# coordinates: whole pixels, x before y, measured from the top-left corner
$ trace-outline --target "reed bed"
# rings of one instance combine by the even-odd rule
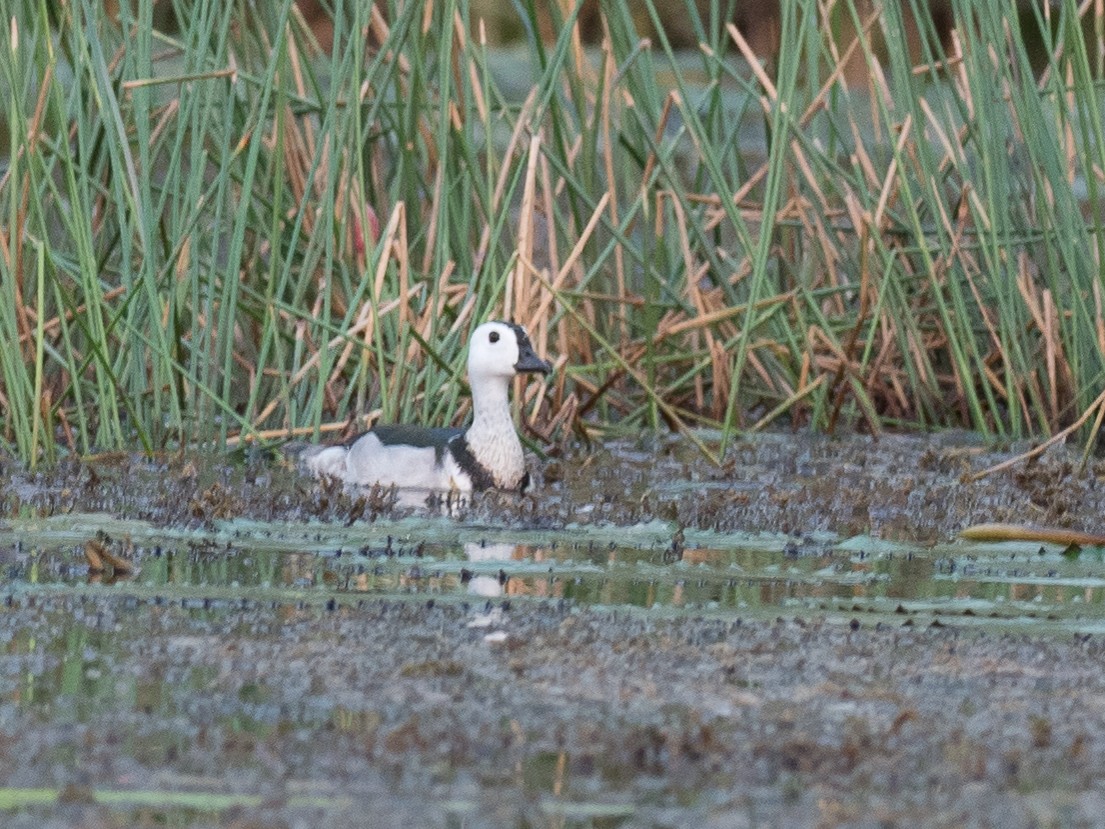
[[[647,43],[623,4],[603,4],[599,45],[584,47],[574,6],[549,3],[556,40],[540,39],[537,0],[519,0],[528,58],[504,75],[465,0],[392,0],[385,8],[354,2],[334,17],[333,46],[321,50],[291,0],[257,6],[200,0],[174,3],[178,29],[158,32],[151,0],[137,0],[109,18],[102,3],[16,1],[0,48],[0,87],[7,132],[0,191],[0,443],[29,463],[116,449],[159,449],[350,430],[374,421],[462,422],[467,410],[461,355],[468,330],[489,316],[519,320],[557,367],[550,380],[526,385],[520,401],[533,438],[553,442],[577,430],[668,428],[683,430],[711,456],[738,432],[782,424],[827,430],[964,427],[1002,438],[1052,435],[1077,423],[1088,442],[1100,429],[1105,358],[1103,298],[1103,22],[1100,2],[1045,4],[1024,16],[1012,2],[953,0],[954,29],[938,33],[917,1],[800,0],[782,4],[778,51],[765,62],[730,24],[733,3],[685,4],[701,46],[689,55],[669,47],[653,0],[642,0],[660,35]]]

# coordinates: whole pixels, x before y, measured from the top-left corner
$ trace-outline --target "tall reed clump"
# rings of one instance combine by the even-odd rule
[[[958,425],[1005,437],[1046,434],[1104,411],[1105,323],[1102,307],[1102,20],[1091,16],[1100,4],[1051,3],[1023,22],[1011,2],[954,0],[952,33],[937,32],[919,1],[809,0],[781,4],[778,50],[765,64],[731,24],[733,1],[685,2],[701,48],[681,55],[666,42],[655,0],[642,1],[660,34],[645,43],[624,4],[603,4],[600,45],[584,48],[574,7],[519,0],[529,59],[503,74],[465,0],[394,0],[385,7],[350,2],[334,17],[333,48],[320,50],[291,0],[256,7],[202,0],[174,3],[178,29],[156,32],[152,0],[125,3],[111,20],[100,3],[17,0],[0,48],[0,83],[7,144],[0,199],[0,442],[31,463],[67,452],[176,446],[339,428],[373,418],[445,423],[465,417],[460,357],[468,330],[491,315],[526,323],[539,349],[559,359],[553,379],[525,390],[526,416],[541,437],[608,424],[678,427],[712,454],[703,426],[729,434],[782,421],[819,428]],[[554,41],[537,37],[539,10],[553,15]],[[1025,31],[1042,40],[1038,56],[1029,55]]]

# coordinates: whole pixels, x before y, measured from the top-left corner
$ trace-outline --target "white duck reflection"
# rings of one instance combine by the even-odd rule
[[[469,561],[478,562],[512,561],[519,557],[518,544],[503,542],[485,542],[465,542],[464,547],[465,556]],[[467,583],[467,589],[470,594],[487,598],[494,598],[504,595],[507,591],[506,587],[509,582],[496,574],[478,574],[471,577]]]

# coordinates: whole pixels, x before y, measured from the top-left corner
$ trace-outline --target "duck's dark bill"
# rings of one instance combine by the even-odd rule
[[[514,366],[514,370],[519,373],[537,372],[549,375],[552,369],[551,364],[539,358],[533,348],[527,332],[522,326],[509,322],[504,324],[510,326],[514,332],[519,351],[518,359]]]
[[[545,374],[549,374],[552,368],[550,363],[539,358],[534,351],[530,347],[523,345],[520,349],[519,358],[514,367],[517,372],[522,373],[537,372]]]

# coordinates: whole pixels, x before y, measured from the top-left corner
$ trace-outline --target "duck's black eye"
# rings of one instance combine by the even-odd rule
[[[499,333],[493,330],[489,335],[489,339],[491,343],[496,343],[499,341],[500,337]]]

